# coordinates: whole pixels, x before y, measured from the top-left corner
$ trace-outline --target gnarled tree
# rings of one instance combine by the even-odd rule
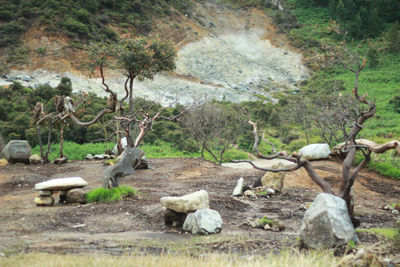
[[[307,160],[301,157],[301,154],[295,153],[288,155],[284,152],[280,152],[270,156],[264,156],[258,152],[258,157],[266,159],[273,159],[278,158],[287,160],[294,163],[293,166],[282,169],[271,169],[258,167],[250,161],[244,161],[250,163],[254,168],[265,171],[274,172],[279,172],[283,171],[288,172],[304,168],[307,172],[310,178],[326,193],[335,195],[345,200],[347,204],[349,214],[352,222],[355,227],[359,226],[359,220],[354,215],[354,211],[351,202],[351,190],[358,175],[361,169],[365,167],[371,158],[371,153],[383,153],[388,150],[395,149],[400,153],[400,141],[394,140],[382,145],[377,145],[366,142],[357,142],[356,138],[363,128],[364,123],[375,115],[376,109],[376,103],[367,99],[367,94],[360,96],[358,88],[359,75],[365,66],[366,61],[365,59],[361,62],[357,62],[355,69],[344,64],[344,67],[355,75],[355,84],[352,92],[356,101],[367,107],[364,111],[360,112],[354,124],[347,135],[347,139],[341,148],[341,152],[346,155],[343,163],[341,181],[339,192],[335,193],[329,183],[320,177],[315,171],[311,163]],[[358,150],[364,155],[363,161],[356,166],[352,168]],[[257,152],[258,142],[259,140],[256,126],[254,129],[255,141],[254,146]]]

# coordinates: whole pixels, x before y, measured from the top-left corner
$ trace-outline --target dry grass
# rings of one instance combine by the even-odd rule
[[[28,266],[32,267],[53,266],[61,267],[66,266],[94,266],[98,267],[103,266],[167,266],[197,266],[201,267],[250,266],[255,267],[260,266],[295,267],[306,267],[319,266],[323,267],[336,266],[337,261],[331,253],[327,252],[316,252],[303,254],[293,251],[287,251],[279,255],[271,255],[267,257],[253,256],[249,256],[241,257],[236,255],[216,254],[208,254],[197,257],[186,255],[172,255],[150,256],[119,256],[97,255],[66,255],[38,253],[20,254],[0,258],[0,266]]]

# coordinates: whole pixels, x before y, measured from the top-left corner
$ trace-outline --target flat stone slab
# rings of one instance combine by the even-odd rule
[[[186,213],[209,207],[209,203],[208,194],[205,190],[201,190],[196,192],[179,197],[174,197],[170,196],[161,198],[160,201],[162,206],[177,212]]]
[[[40,183],[35,184],[35,189],[38,190],[45,190],[50,191],[54,190],[57,191],[66,190],[74,188],[79,188],[84,187],[88,185],[88,183],[80,177],[72,177],[68,178],[63,178],[53,179]]]

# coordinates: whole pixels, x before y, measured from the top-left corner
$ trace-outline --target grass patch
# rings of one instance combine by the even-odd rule
[[[267,225],[267,224],[271,226],[275,224],[276,222],[276,221],[269,219],[268,220],[266,216],[265,216],[257,222],[259,223],[259,224],[263,226]]]
[[[338,261],[331,252],[325,251],[320,252],[298,253],[291,251],[286,251],[279,255],[271,254],[266,256],[242,257],[236,255],[218,254],[207,254],[202,257],[197,257],[185,254],[183,255],[176,254],[156,256],[148,255],[122,256],[94,255],[63,255],[39,253],[19,254],[8,257],[0,258],[0,265],[12,267],[15,266],[29,266],[33,267],[40,266],[100,266],[189,266],[214,267],[225,266],[267,266],[286,267],[290,266],[303,267],[325,266],[324,267],[336,266]]]
[[[128,197],[133,197],[137,192],[137,190],[131,187],[127,186],[120,186],[112,189],[100,188],[94,189],[87,193],[87,198],[86,196],[87,203],[100,202],[109,202],[118,201]]]
[[[362,232],[366,232],[374,234],[378,236],[380,236],[386,239],[391,239],[391,240],[395,239],[395,238],[397,234],[397,229],[395,228],[371,228],[369,229],[356,229],[356,231],[357,233]]]

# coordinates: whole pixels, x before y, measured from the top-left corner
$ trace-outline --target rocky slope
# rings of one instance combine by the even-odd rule
[[[136,82],[135,87],[137,96],[160,100],[164,105],[178,96],[180,102],[186,103],[191,102],[195,99],[205,97],[236,102],[256,99],[260,94],[273,100],[274,93],[283,90],[287,92],[296,90],[296,84],[309,76],[307,70],[302,63],[302,55],[289,46],[283,36],[277,33],[268,17],[262,12],[253,8],[249,8],[237,10],[209,1],[191,7],[190,13],[183,15],[175,15],[171,17],[158,20],[156,34],[163,38],[172,39],[176,44],[178,51],[177,68],[174,73],[165,73],[157,75],[153,81]],[[101,82],[99,78],[88,73],[82,66],[85,60],[85,54],[80,50],[71,48],[67,39],[61,36],[43,36],[43,32],[37,27],[33,27],[24,38],[25,45],[30,48],[29,63],[11,71],[8,78],[4,77],[0,80],[0,85],[8,84],[14,79],[21,79],[23,84],[34,87],[47,82],[54,87],[58,84],[62,76],[67,76],[72,80],[75,91],[91,91],[103,95]],[[107,81],[113,89],[122,94],[124,79],[118,71],[107,71]],[[45,47],[46,54],[40,55],[34,51],[41,47]]]

